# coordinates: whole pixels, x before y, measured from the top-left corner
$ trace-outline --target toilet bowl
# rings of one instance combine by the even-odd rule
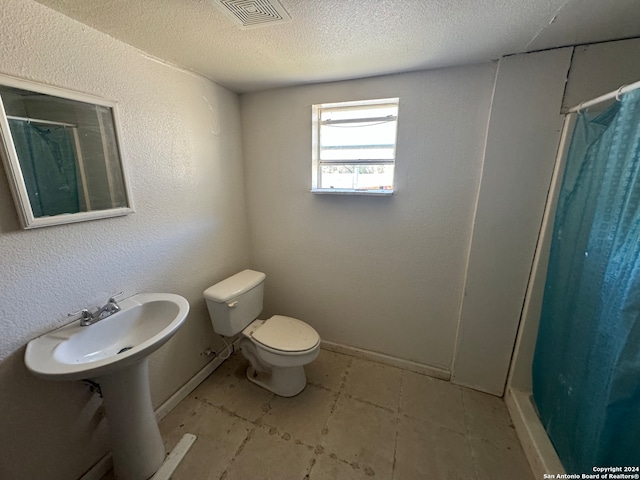
[[[320,336],[311,326],[300,320],[282,315],[275,315],[266,320],[256,319],[262,309],[264,273],[247,269],[208,288],[204,293],[214,330],[221,335],[228,336],[240,335],[240,349],[251,365],[247,368],[246,375],[250,381],[280,396],[291,397],[301,392],[306,387],[306,376],[303,367],[318,357],[320,346]]]
[[[304,322],[290,317],[276,315],[265,321],[256,320],[241,332],[240,348],[244,356],[250,361],[251,365],[246,372],[247,378],[254,383],[281,396],[290,397],[299,394],[306,386],[306,376],[304,370],[304,366],[312,361],[318,356],[320,348],[320,338],[316,331]]]

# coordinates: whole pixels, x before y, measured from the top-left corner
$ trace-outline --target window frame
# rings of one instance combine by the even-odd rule
[[[399,109],[400,97],[318,104],[312,105],[312,193],[319,194],[365,195],[388,196],[393,195],[395,188],[395,171],[397,154]],[[379,108],[382,107],[395,107],[395,114],[383,117],[370,117],[366,121],[395,121],[396,128],[392,159],[349,159],[321,160],[320,139],[322,125],[333,124],[363,123],[362,117],[355,116],[351,119],[346,119],[322,121],[322,112],[329,110],[349,110],[360,111],[370,108]],[[328,165],[348,165],[359,166],[368,165],[372,166],[387,165],[392,165],[394,168],[392,185],[390,189],[362,189],[328,188],[322,186],[322,167]]]

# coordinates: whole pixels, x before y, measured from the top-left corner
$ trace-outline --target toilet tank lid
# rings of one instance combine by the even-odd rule
[[[264,281],[266,277],[264,273],[246,269],[206,289],[203,294],[205,299],[220,303],[226,302],[252,289]]]

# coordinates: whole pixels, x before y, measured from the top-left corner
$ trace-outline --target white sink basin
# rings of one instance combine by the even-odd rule
[[[34,375],[53,380],[77,380],[95,378],[118,370],[144,358],[168,341],[183,323],[189,310],[189,304],[183,297],[173,294],[141,293],[123,300],[119,304],[122,311],[88,326],[81,326],[79,320],[37,338],[28,343],[25,355],[26,366]]]
[[[150,478],[163,464],[165,452],[153,409],[148,380],[148,356],[169,340],[184,322],[189,311],[189,304],[182,296],[172,294],[142,293],[118,302],[122,310],[89,326],[81,326],[79,320],[30,341],[27,346],[25,356],[26,366],[34,375],[51,380],[71,380],[91,379],[99,384],[108,420],[115,475],[119,480],[144,480]]]
[[[43,335],[29,342],[25,356],[25,362],[28,368],[34,375],[52,380],[78,380],[93,378],[113,372],[140,360],[159,348],[176,333],[189,313],[189,304],[183,297],[169,293],[140,293],[119,302],[121,311],[86,327],[80,326],[80,320]]]

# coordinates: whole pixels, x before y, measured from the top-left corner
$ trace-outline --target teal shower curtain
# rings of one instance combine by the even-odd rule
[[[581,113],[577,119],[568,154],[556,215],[541,317],[533,367],[533,397],[542,422],[568,473],[593,473],[593,466],[639,466],[640,459],[640,89],[621,96],[621,100],[599,115]]]
[[[76,213],[81,211],[81,199],[79,195],[77,164],[71,128],[62,126],[39,124],[17,119],[8,119],[12,136],[32,208],[35,218],[66,213]]]

